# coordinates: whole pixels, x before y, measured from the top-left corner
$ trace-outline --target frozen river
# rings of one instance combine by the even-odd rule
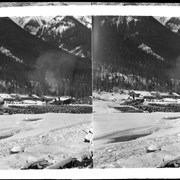
[[[167,135],[171,133],[175,133],[179,131],[180,131],[180,117],[180,113],[167,113],[158,112],[154,113],[96,113],[93,115],[94,119],[94,125],[93,123],[94,133],[94,148],[98,148],[102,146],[107,145],[110,143],[122,142],[137,139],[142,137],[159,136]],[[175,117],[175,119],[165,119],[168,117]]]

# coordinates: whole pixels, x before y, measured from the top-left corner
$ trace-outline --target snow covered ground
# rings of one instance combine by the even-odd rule
[[[135,168],[150,167],[155,168],[161,163],[166,160],[171,160],[179,156],[180,150],[180,113],[160,113],[156,112],[156,113],[104,113],[97,113],[93,115],[94,119],[93,130],[94,128],[94,168]],[[147,148],[152,145],[160,146],[161,150],[156,150],[151,153],[147,153]]]
[[[179,156],[180,150],[180,113],[165,112],[141,113],[122,113],[112,107],[116,106],[120,106],[120,102],[124,102],[124,98],[116,99],[116,98],[112,100],[112,97],[116,97],[119,95],[113,95],[110,93],[105,93],[100,95],[96,94],[93,101],[93,112],[94,148],[94,168],[129,168],[156,167],[165,160],[173,159],[175,157]],[[155,150],[154,152],[150,153],[147,152],[147,148],[152,145],[160,146],[160,150]]]
[[[28,159],[30,160],[39,158],[50,155],[57,159],[62,159],[66,157],[75,155],[80,154],[84,152],[88,152],[91,144],[83,142],[86,135],[85,131],[89,130],[92,118],[92,114],[88,114],[48,113],[45,114],[26,114],[4,115],[0,115],[0,169],[18,169],[25,164]],[[10,154],[10,150],[15,146],[19,146],[25,148],[25,151],[19,154]]]
[[[143,91],[139,91],[131,90],[133,91],[127,90],[122,90],[119,92],[103,92],[105,91],[99,92],[93,92],[93,97],[97,100],[109,101],[110,102],[122,103],[128,100],[132,100],[132,96],[129,95],[132,93],[132,92],[137,95],[139,95],[139,97],[133,97],[136,99],[143,99],[144,97],[144,104],[154,103],[163,105],[174,104],[180,104],[180,98],[179,100],[180,95],[176,94],[178,93],[173,93],[170,95],[169,93],[155,92]],[[156,99],[157,95],[162,96],[162,98],[157,98]],[[146,99],[147,96],[153,98],[151,99]]]

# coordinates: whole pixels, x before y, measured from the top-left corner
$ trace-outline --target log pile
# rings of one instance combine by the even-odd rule
[[[120,112],[131,113],[142,113],[143,111],[139,109],[132,107],[128,106],[124,106],[122,107],[113,107],[116,109],[122,111]]]
[[[180,112],[180,106],[172,105],[165,106],[153,105],[139,105],[135,106],[135,107],[143,111],[154,112]]]
[[[159,104],[153,103],[146,105],[143,104],[143,100],[138,99],[136,100],[127,101],[121,104],[124,105],[131,106],[137,109],[142,112],[146,111],[147,112],[180,112],[180,105],[178,104]],[[123,111],[122,107],[120,110],[124,112],[129,112],[134,110],[126,109]]]
[[[60,106],[51,105],[47,106],[34,106],[20,107],[16,106],[6,107],[8,108],[2,107],[0,108],[0,112],[3,114],[39,114],[52,112],[53,113],[72,113],[76,114],[87,113],[92,113],[92,107],[88,106]]]

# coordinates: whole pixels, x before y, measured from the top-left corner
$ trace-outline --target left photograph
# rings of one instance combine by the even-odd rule
[[[30,16],[26,17],[0,17],[0,170],[5,169],[56,169],[79,168],[93,168],[93,150],[92,138],[93,134],[92,125],[92,76],[91,43],[92,19],[90,16],[59,16],[49,17],[43,16],[39,17]]]

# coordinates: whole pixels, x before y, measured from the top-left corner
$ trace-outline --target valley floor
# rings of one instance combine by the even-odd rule
[[[94,146],[94,168],[139,168],[148,167],[155,168],[160,164],[169,160],[172,160],[180,155],[180,112],[154,112],[150,113],[146,112],[142,113],[124,113],[112,107],[120,106],[118,105],[123,101],[122,98],[116,99],[117,95],[108,95],[108,93],[100,97],[93,100],[93,112]],[[149,149],[154,149],[150,152]]]
[[[86,135],[85,130],[87,133],[91,125],[92,115],[90,114],[79,114],[57,113],[47,113],[43,114],[25,114],[3,115],[0,116],[0,169],[19,169],[23,166],[30,162],[36,161],[42,158],[48,159],[49,162],[55,163],[65,159],[69,157],[80,157],[84,154],[89,153],[90,147],[90,143],[85,143],[84,138]],[[14,148],[21,148],[24,150],[17,153],[11,153]]]

